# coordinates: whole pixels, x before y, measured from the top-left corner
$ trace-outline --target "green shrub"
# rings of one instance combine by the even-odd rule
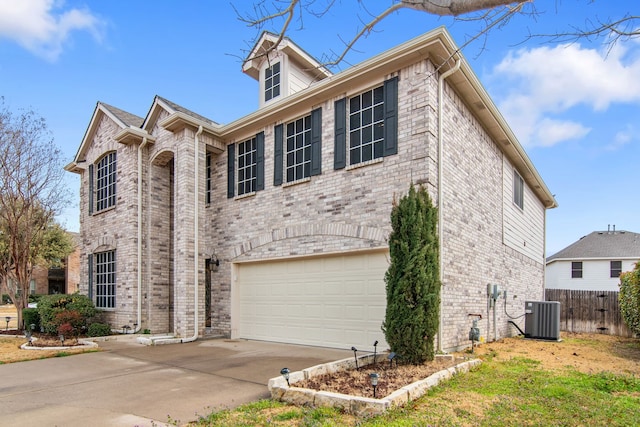
[[[622,273],[620,276],[620,282],[619,301],[621,313],[624,321],[631,331],[637,335],[640,335],[640,262],[637,262],[633,271]]]
[[[112,334],[110,326],[108,324],[98,323],[93,323],[91,324],[90,324],[88,329],[87,334],[90,337],[94,337],[107,336]]]
[[[40,316],[40,320],[45,333],[52,334],[57,334],[61,319],[56,320],[56,316],[60,313],[67,311],[74,311],[78,313],[80,318],[76,323],[76,328],[82,329],[86,328],[87,324],[96,315],[96,310],[92,300],[86,296],[78,294],[66,295],[68,294],[59,294],[57,295],[44,295],[40,297],[37,310]]]
[[[389,238],[389,245],[391,262],[385,276],[387,303],[384,323],[382,328],[391,350],[402,356],[403,360],[409,363],[418,364],[435,359],[434,342],[438,330],[440,297],[439,262],[439,251],[437,231],[437,212],[426,190],[421,186],[417,191],[412,184],[408,194],[398,201],[394,200],[391,216],[392,231]]]
[[[10,298],[8,294],[2,294],[2,301],[1,299],[2,304],[9,304],[11,302]]]
[[[33,331],[40,331],[40,317],[37,308],[24,308],[22,312],[23,314],[23,318],[25,329],[29,329],[30,325],[34,325]]]

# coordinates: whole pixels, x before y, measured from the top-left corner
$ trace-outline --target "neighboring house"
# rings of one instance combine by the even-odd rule
[[[411,182],[425,186],[439,207],[442,248],[442,322],[436,345],[443,350],[467,346],[472,313],[487,313],[487,283],[498,283],[517,296],[512,312],[524,308],[524,300],[543,300],[545,211],[557,204],[516,138],[444,28],[439,28],[334,75],[287,38],[269,55],[259,55],[277,39],[265,32],[242,70],[259,82],[259,110],[228,124],[219,124],[157,96],[144,119],[98,101],[77,155],[65,169],[80,175],[82,257],[80,289],[91,297],[113,328],[150,329],[152,333],[170,333],[182,339],[220,336],[344,348],[373,349],[373,341],[385,342],[381,331],[386,301],[384,275],[389,263],[388,240],[393,199],[407,193]],[[497,332],[502,337],[513,331],[499,309]],[[211,99],[218,103],[242,101]]]
[[[80,244],[79,233],[67,232],[71,237],[74,245],[74,251],[62,261],[60,266],[50,268],[39,266],[34,266],[31,276],[29,287],[29,293],[38,295],[47,294],[62,294],[66,293],[70,294],[79,291],[80,275]],[[8,293],[6,288],[3,284],[2,293]]]
[[[614,230],[602,231],[594,231],[548,258],[546,262],[545,283],[547,289],[589,290],[602,291],[619,291],[620,273],[633,270],[636,263],[640,261],[640,234],[621,230],[616,231],[614,226]]]

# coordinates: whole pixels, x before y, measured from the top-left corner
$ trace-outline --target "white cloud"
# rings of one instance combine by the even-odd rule
[[[638,130],[632,125],[628,125],[625,129],[617,132],[614,136],[613,140],[608,143],[604,148],[609,151],[615,151],[628,144],[635,140],[640,139]]]
[[[96,40],[100,40],[102,24],[100,20],[88,10],[72,9],[64,11],[60,10],[64,5],[62,1],[48,0],[0,0],[0,38],[10,39],[37,55],[51,61],[55,61],[62,52],[65,43],[68,39],[71,32],[75,30],[89,31]]]
[[[574,115],[569,119],[565,118],[573,107],[583,106],[599,112],[606,111],[612,103],[640,103],[640,59],[637,55],[632,59],[626,59],[628,52],[620,43],[610,51],[605,52],[584,48],[577,44],[552,47],[542,47],[511,52],[494,68],[494,75],[509,88],[500,103],[500,108],[522,143],[529,146],[550,146],[563,141],[584,137],[591,130]]]

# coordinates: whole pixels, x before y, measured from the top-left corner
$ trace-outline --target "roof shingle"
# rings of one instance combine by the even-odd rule
[[[621,230],[617,231],[595,231],[583,237],[579,240],[547,258],[547,263],[557,259],[576,259],[599,258],[613,259],[618,258],[640,258],[640,234]]]

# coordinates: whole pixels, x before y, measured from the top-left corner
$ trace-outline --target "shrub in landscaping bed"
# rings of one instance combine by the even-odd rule
[[[92,318],[96,315],[96,310],[92,300],[86,296],[78,294],[66,295],[68,294],[60,294],[56,295],[43,295],[39,300],[37,309],[40,316],[41,324],[45,333],[52,334],[59,334],[58,328],[63,324],[68,323],[75,329],[84,329]],[[70,314],[68,312],[75,312]]]
[[[108,336],[112,334],[111,328],[108,324],[98,323],[91,323],[87,331],[87,336],[92,337]]]
[[[24,308],[22,312],[23,314],[23,318],[25,329],[29,329],[30,325],[34,325],[33,330],[38,332],[40,329],[40,317],[37,308]]]

